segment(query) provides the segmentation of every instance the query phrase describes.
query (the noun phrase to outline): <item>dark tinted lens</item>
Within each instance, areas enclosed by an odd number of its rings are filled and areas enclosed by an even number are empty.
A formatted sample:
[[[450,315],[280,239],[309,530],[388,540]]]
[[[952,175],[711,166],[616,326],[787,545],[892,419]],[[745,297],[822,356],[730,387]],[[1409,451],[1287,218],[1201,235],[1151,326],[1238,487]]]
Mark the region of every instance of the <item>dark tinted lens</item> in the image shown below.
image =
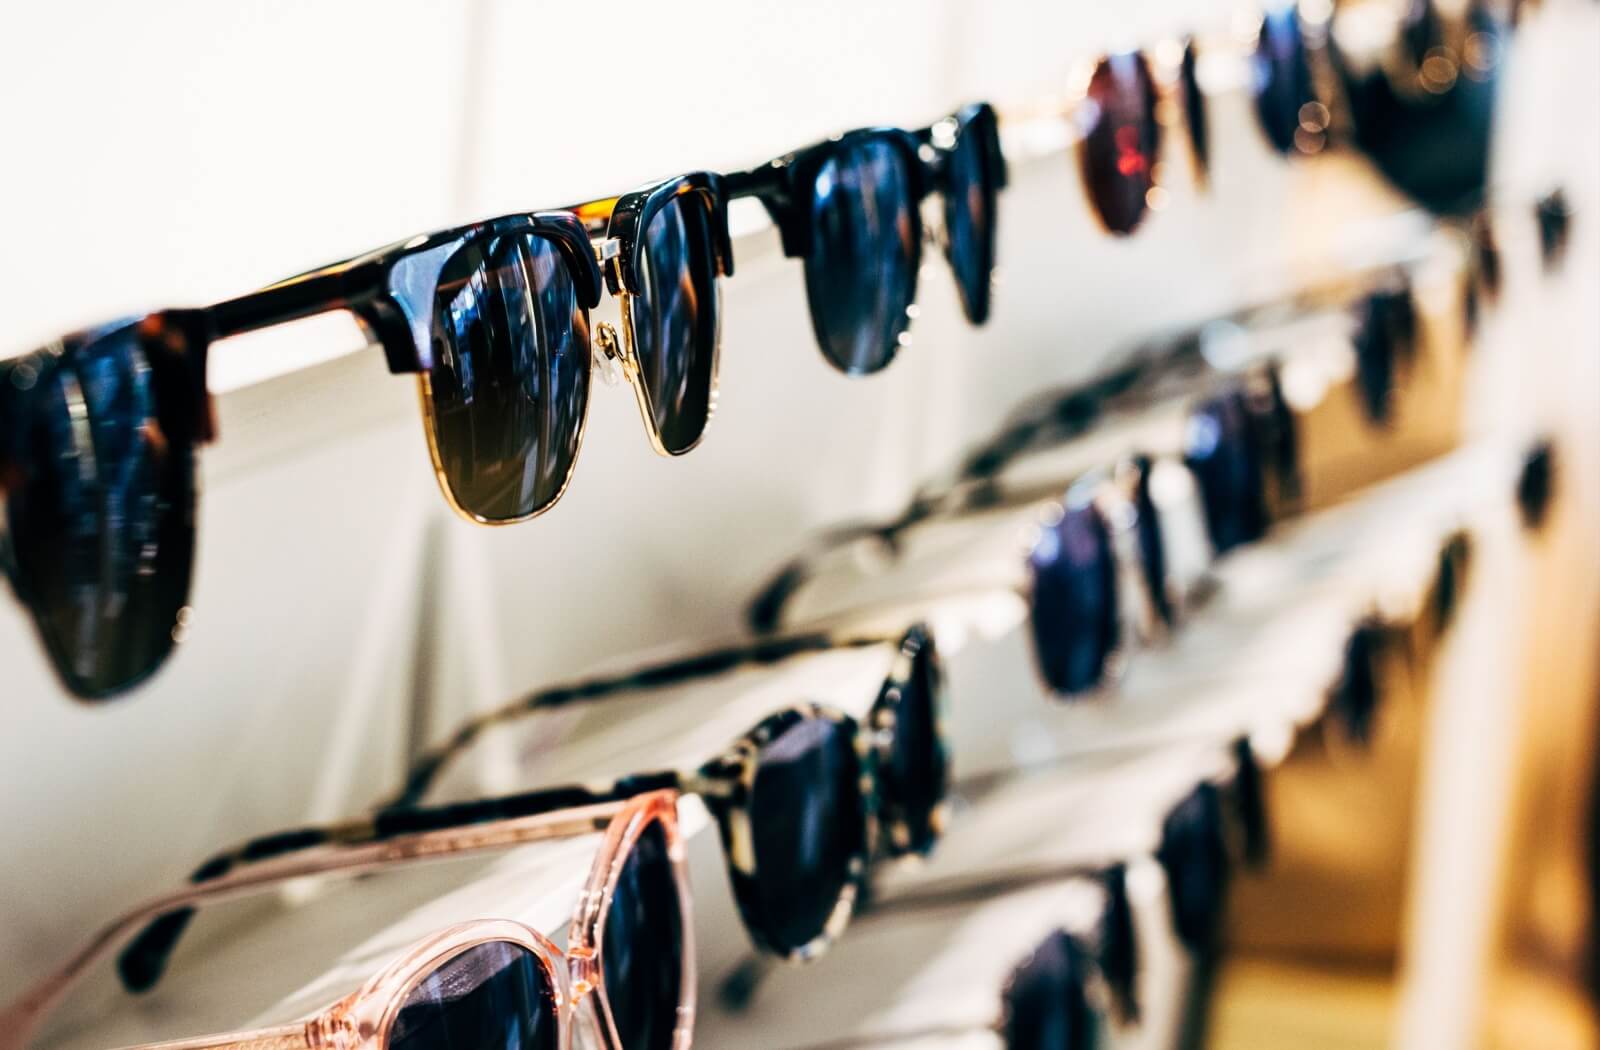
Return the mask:
[[[922,235],[906,152],[888,138],[871,137],[844,142],[819,168],[812,187],[811,244],[804,264],[814,330],[826,358],[847,374],[867,374],[885,367],[893,358],[910,321],[906,311],[914,300]]]
[[[1083,1050],[1094,1045],[1095,1033],[1093,1018],[1084,990],[1086,968],[1083,949],[1064,931],[1058,931],[1048,937],[1013,974],[1005,995],[1003,1028],[1006,1050]]]
[[[1409,289],[1373,292],[1358,308],[1355,331],[1352,338],[1357,368],[1357,384],[1368,420],[1375,424],[1385,425],[1391,422],[1396,369],[1414,356],[1416,320]]]
[[[1316,103],[1306,46],[1295,4],[1278,6],[1264,14],[1255,52],[1252,59],[1253,83],[1257,113],[1264,134],[1274,149],[1284,155],[1304,144],[1311,153],[1322,145],[1322,132],[1315,112],[1302,113],[1303,108]],[[1301,126],[1304,120],[1316,131]]]
[[[954,273],[965,313],[973,324],[983,324],[990,313],[991,277],[995,255],[995,215],[997,188],[989,170],[994,132],[992,118],[982,116],[974,118],[961,129],[946,159],[945,216],[947,238],[946,254]]]
[[[782,953],[797,950],[820,936],[852,877],[851,864],[865,849],[864,807],[860,789],[860,769],[850,728],[821,717],[806,717],[782,732],[762,750],[750,804],[756,871],[753,889],[761,914],[747,917],[770,945]]]
[[[1147,457],[1139,457],[1136,463],[1138,477],[1133,499],[1136,515],[1136,533],[1140,556],[1140,569],[1154,611],[1159,619],[1168,626],[1174,624],[1176,617],[1168,587],[1168,571],[1165,546],[1159,511],[1154,501],[1151,486],[1152,461]]]
[[[704,194],[692,193],[673,197],[653,215],[644,229],[639,256],[641,285],[629,308],[641,380],[649,396],[653,421],[667,452],[685,452],[699,440],[709,419],[712,381],[718,334],[719,298],[711,210]]]
[[[1042,677],[1052,690],[1067,695],[1086,691],[1100,682],[1107,658],[1119,638],[1115,569],[1108,526],[1093,504],[1068,508],[1058,523],[1043,530],[1028,560],[1032,578],[1031,618],[1035,653]]]
[[[576,456],[587,405],[590,364],[587,320],[577,301],[571,275],[557,244],[543,237],[521,233],[480,238],[459,250],[444,264],[435,294],[433,328],[435,362],[429,372],[436,451],[445,482],[458,505],[478,519],[500,523],[526,517],[549,506],[564,488]]]
[[[71,691],[86,698],[106,697],[137,684],[165,659],[182,628],[192,571],[195,507],[193,409],[180,404],[183,384],[162,383],[159,360],[153,360],[137,325],[129,324],[75,342],[60,352],[31,355],[0,367],[0,428],[0,476],[15,588],[31,610],[54,665]]]
[[[413,989],[397,1016],[387,1045],[391,1050],[556,1050],[558,1039],[556,997],[548,973],[532,953],[519,945],[498,941],[476,946],[448,960]]]
[[[1136,52],[1109,56],[1101,60],[1091,77],[1087,97],[1088,131],[1079,154],[1083,175],[1093,204],[1109,230],[1123,235],[1134,231],[1146,213],[1148,194],[1155,184],[1154,173],[1160,142],[1160,125],[1156,118],[1156,88],[1145,56]]]
[[[1217,554],[1262,537],[1268,525],[1260,451],[1254,443],[1242,392],[1231,391],[1200,403],[1190,414],[1184,440],[1184,461],[1197,480],[1209,536]]]
[[[1169,899],[1175,931],[1182,942],[1193,952],[1214,946],[1230,872],[1222,823],[1222,814],[1217,788],[1208,783],[1199,786],[1171,810],[1164,822],[1158,858],[1166,874]]]
[[[932,848],[938,835],[935,814],[946,795],[949,777],[948,759],[939,730],[939,709],[940,671],[931,641],[925,641],[914,657],[906,683],[900,688],[888,758],[879,771],[879,788],[886,813],[899,823],[906,840],[890,844],[897,849],[923,854]]]
[[[672,1050],[683,977],[683,934],[681,905],[664,829],[659,822],[648,824],[624,862],[605,921],[601,956],[606,983],[606,995],[622,1046],[630,1050]]]
[[[1205,108],[1205,97],[1199,85],[1197,49],[1191,39],[1185,46],[1179,71],[1185,118],[1197,173],[1203,183],[1209,176],[1209,132]]]

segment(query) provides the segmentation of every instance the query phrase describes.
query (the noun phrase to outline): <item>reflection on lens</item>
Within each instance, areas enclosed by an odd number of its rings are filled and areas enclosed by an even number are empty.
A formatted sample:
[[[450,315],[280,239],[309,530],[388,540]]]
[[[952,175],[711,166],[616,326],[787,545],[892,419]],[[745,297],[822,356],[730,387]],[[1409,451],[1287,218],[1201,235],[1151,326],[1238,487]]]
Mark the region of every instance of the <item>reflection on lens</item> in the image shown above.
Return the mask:
[[[936,812],[946,796],[949,778],[948,758],[939,733],[939,692],[941,685],[938,662],[931,639],[924,642],[912,659],[910,672],[899,692],[888,759],[879,771],[879,786],[886,811],[902,821],[906,841],[891,843],[892,847],[908,852],[925,853],[932,849],[940,830],[936,822]]]
[[[150,354],[167,352],[160,344],[146,347],[142,327],[157,341],[168,336],[152,319],[144,324],[127,323],[75,340],[58,353],[41,353],[8,363],[0,375],[7,414],[16,423],[6,440],[5,513],[17,592],[33,614],[50,657],[68,688],[83,698],[104,698],[131,687],[152,673],[168,655],[185,626],[194,547],[195,482],[192,407],[171,400],[188,394],[184,383],[162,383]]]
[[[1083,948],[1065,931],[1058,930],[1045,939],[1012,975],[1004,997],[1003,1031],[1007,1050],[1083,1050],[1095,1046],[1095,1023],[1085,992],[1087,961]]]
[[[864,810],[860,787],[860,768],[849,727],[813,715],[795,722],[769,743],[761,753],[750,804],[756,870],[755,889],[762,913],[751,922],[779,952],[796,952],[823,934],[836,906],[851,881],[851,863],[865,848]]]
[[[556,1050],[559,1042],[555,991],[545,969],[531,951],[510,942],[496,941],[472,947],[439,966],[413,989],[398,1012],[388,1042],[389,1050]]]
[[[562,253],[554,242],[531,233],[487,236],[462,247],[443,266],[434,300],[434,364],[427,374],[436,460],[448,493],[465,512],[486,522],[507,522],[527,517],[551,505],[565,487],[575,460],[587,406],[590,364],[587,322]]]
[[[997,187],[990,171],[989,152],[994,131],[989,118],[981,117],[971,121],[960,130],[953,146],[946,156],[945,221],[947,235],[946,254],[953,271],[966,316],[974,325],[986,322],[990,314],[991,278],[995,255],[995,215]]]
[[[601,959],[606,983],[605,993],[622,1047],[633,1050],[672,1050],[683,976],[683,936],[681,904],[665,831],[658,820],[645,827],[622,866],[604,925]]]
[[[676,195],[653,215],[645,227],[639,253],[641,285],[628,307],[641,381],[649,396],[652,419],[665,449],[674,455],[688,450],[699,440],[709,419],[719,320],[719,293],[710,205],[702,193]]]
[[[1145,56],[1134,52],[1104,57],[1097,66],[1089,83],[1086,108],[1090,124],[1080,152],[1080,163],[1092,203],[1108,229],[1117,234],[1131,233],[1141,222],[1147,210],[1149,192],[1155,185],[1155,167],[1158,159],[1161,131],[1156,115],[1156,87]]]
[[[891,362],[908,327],[907,309],[914,301],[922,233],[906,154],[888,138],[874,137],[842,143],[817,172],[812,189],[811,244],[804,263],[814,332],[825,355],[840,370],[853,375],[875,372]]]
[[[1031,622],[1036,660],[1046,684],[1054,691],[1067,696],[1091,689],[1101,681],[1107,660],[1119,637],[1115,566],[1107,523],[1093,503],[1068,508],[1057,523],[1042,530],[1028,559],[1032,580]]]

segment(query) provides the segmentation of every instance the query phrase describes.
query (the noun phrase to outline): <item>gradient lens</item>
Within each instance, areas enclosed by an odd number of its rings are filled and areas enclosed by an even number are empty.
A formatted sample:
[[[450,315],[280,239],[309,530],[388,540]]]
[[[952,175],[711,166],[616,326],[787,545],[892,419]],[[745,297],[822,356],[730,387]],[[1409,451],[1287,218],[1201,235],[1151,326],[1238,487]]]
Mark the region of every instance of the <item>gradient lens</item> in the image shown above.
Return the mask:
[[[629,1050],[672,1050],[682,989],[684,949],[683,909],[665,830],[659,821],[645,827],[623,865],[605,921],[601,957],[606,984],[605,994],[621,1045]]]
[[[1003,1033],[1007,1050],[1085,1050],[1095,1045],[1094,1019],[1085,994],[1086,959],[1084,951],[1068,933],[1058,930],[1045,939],[1013,973],[1004,996]]]
[[[860,767],[850,726],[825,718],[810,715],[795,722],[768,743],[761,753],[750,802],[755,864],[754,894],[760,914],[747,917],[769,945],[781,953],[793,953],[820,937],[852,878],[852,861],[864,855],[866,838]]]
[[[1199,403],[1190,413],[1184,439],[1184,461],[1197,480],[1209,536],[1217,555],[1264,536],[1268,522],[1261,455],[1253,436],[1243,391],[1233,390]]]
[[[879,788],[886,815],[899,824],[905,840],[890,843],[899,852],[928,853],[940,835],[936,815],[950,784],[948,757],[940,734],[939,713],[940,671],[932,640],[924,640],[914,655],[906,682],[900,687],[887,761],[879,768]]]
[[[1064,695],[1078,694],[1097,685],[1103,676],[1107,660],[1119,637],[1116,574],[1108,526],[1093,504],[1069,507],[1055,525],[1043,529],[1028,559],[1032,580],[1031,622],[1035,654],[1041,675],[1051,690]]]
[[[649,397],[652,420],[664,448],[673,455],[689,450],[700,438],[709,419],[719,328],[720,303],[711,207],[704,193],[694,192],[671,197],[646,223],[639,252],[641,286],[628,306],[641,382]]]
[[[907,153],[888,137],[870,136],[842,142],[817,171],[812,189],[810,250],[804,262],[812,321],[819,345],[830,362],[849,375],[877,372],[892,360],[909,325],[907,310],[914,301],[921,246],[921,229]]]
[[[954,144],[946,155],[945,220],[947,238],[945,252],[954,273],[965,314],[974,325],[986,323],[990,313],[996,235],[995,216],[998,187],[992,171],[993,157],[999,156],[994,119],[986,108],[960,126]]]
[[[192,390],[161,379],[162,333],[154,319],[126,323],[75,339],[59,351],[36,354],[0,365],[0,407],[6,433],[0,436],[0,476],[13,584],[33,615],[50,658],[68,689],[84,699],[107,698],[136,684],[153,672],[171,651],[185,624],[193,563],[196,497]]]
[[[1282,155],[1298,148],[1313,153],[1323,145],[1326,113],[1319,104],[1314,90],[1306,45],[1295,4],[1278,5],[1264,14],[1252,61],[1254,97],[1260,125],[1270,145]]]
[[[443,266],[434,300],[434,365],[427,373],[437,467],[454,502],[467,513],[485,522],[506,522],[528,517],[550,506],[564,490],[576,457],[587,406],[591,361],[586,313],[579,306],[570,271],[557,243],[533,233],[484,236],[460,248]]]
[[[422,980],[411,992],[398,1013],[387,1043],[389,1050],[553,1050],[558,1047],[558,1020],[555,989],[545,968],[532,952],[511,942],[497,941],[478,945],[456,955]]]
[[[1154,171],[1159,152],[1161,129],[1156,117],[1157,91],[1148,63],[1141,53],[1133,52],[1103,57],[1090,78],[1085,109],[1088,129],[1079,154],[1082,173],[1092,202],[1109,231],[1119,234],[1131,234],[1147,213],[1149,192],[1155,187]]]

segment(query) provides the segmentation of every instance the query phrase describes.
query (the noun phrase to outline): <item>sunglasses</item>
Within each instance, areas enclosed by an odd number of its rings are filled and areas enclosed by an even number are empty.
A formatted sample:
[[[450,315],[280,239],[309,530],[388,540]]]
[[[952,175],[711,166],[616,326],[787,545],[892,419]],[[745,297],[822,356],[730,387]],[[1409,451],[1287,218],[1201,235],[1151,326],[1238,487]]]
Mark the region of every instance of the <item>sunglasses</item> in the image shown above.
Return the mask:
[[[418,861],[604,832],[562,950],[535,930],[511,921],[487,920],[454,926],[420,942],[354,993],[308,1020],[277,1028],[188,1041],[184,1045],[312,1049],[325,1045],[320,1033],[352,1031],[361,1050],[433,1050],[444,1045],[555,1049],[569,1046],[578,1030],[610,1050],[682,1050],[690,1045],[695,1007],[695,976],[689,891],[674,792],[656,790],[622,802],[516,817],[466,828],[416,830],[385,836],[376,828],[347,826],[338,836],[232,869],[185,890],[144,903],[105,928],[81,952],[0,1014],[0,1045],[19,1048],[74,981],[134,929],[154,916],[267,891],[308,876],[360,874]]]
[[[943,675],[932,639],[920,624],[897,637],[792,636],[543,691],[463,725],[446,746],[417,762],[402,793],[357,827],[362,841],[381,842],[397,836],[458,830],[583,806],[607,804],[666,789],[699,795],[717,820],[737,905],[755,945],[785,959],[807,959],[823,951],[846,927],[869,862],[931,852],[947,820],[949,761],[942,720]],[[569,786],[445,805],[418,804],[449,763],[488,729],[541,711],[810,653],[894,645],[890,669],[864,722],[816,704],[800,704],[763,719],[719,756],[691,772],[658,771],[625,776],[605,787]],[[333,840],[350,841],[351,829],[338,826],[292,830],[259,838],[207,860],[191,877],[198,887]],[[119,972],[131,990],[147,988],[158,980],[194,912],[181,904],[158,913],[121,954]]]
[[[1007,180],[996,114],[990,105],[978,102],[918,132],[894,128],[861,128],[781,157],[752,170],[724,176],[729,197],[759,199],[777,226],[785,256],[802,260],[813,328],[822,355],[836,368],[851,376],[881,371],[910,340],[924,238],[920,207],[931,193],[943,198],[943,249],[953,273],[968,321],[979,326],[989,318],[996,249],[996,201]]]

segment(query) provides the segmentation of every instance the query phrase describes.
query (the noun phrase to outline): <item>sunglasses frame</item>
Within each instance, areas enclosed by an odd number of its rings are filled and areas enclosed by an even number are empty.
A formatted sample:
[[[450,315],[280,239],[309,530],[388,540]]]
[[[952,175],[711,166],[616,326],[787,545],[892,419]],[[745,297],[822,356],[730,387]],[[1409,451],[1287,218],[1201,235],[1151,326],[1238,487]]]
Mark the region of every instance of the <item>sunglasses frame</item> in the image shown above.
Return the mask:
[[[620,1050],[604,989],[603,951],[604,927],[622,868],[644,830],[653,822],[662,824],[681,911],[683,969],[673,1050],[686,1050],[692,1033],[696,990],[692,902],[674,791],[657,789],[625,800],[562,809],[473,826],[429,829],[378,841],[329,835],[316,845],[232,868],[210,880],[144,902],[106,926],[71,959],[0,1011],[0,1050],[22,1050],[30,1034],[77,980],[135,929],[152,919],[205,904],[252,896],[301,878],[336,874],[350,877],[415,862],[600,833],[604,835],[575,908],[568,950],[564,953],[536,931],[516,922],[488,920],[453,927],[425,939],[354,993],[306,1021],[269,1029],[150,1045],[145,1050],[178,1046],[196,1050],[250,1050],[265,1045],[293,1050],[384,1050],[395,1017],[415,984],[442,963],[475,945],[504,939],[534,952],[557,991],[562,1049],[570,1046],[576,1011],[592,993],[599,991],[595,1015],[604,1050]]]

